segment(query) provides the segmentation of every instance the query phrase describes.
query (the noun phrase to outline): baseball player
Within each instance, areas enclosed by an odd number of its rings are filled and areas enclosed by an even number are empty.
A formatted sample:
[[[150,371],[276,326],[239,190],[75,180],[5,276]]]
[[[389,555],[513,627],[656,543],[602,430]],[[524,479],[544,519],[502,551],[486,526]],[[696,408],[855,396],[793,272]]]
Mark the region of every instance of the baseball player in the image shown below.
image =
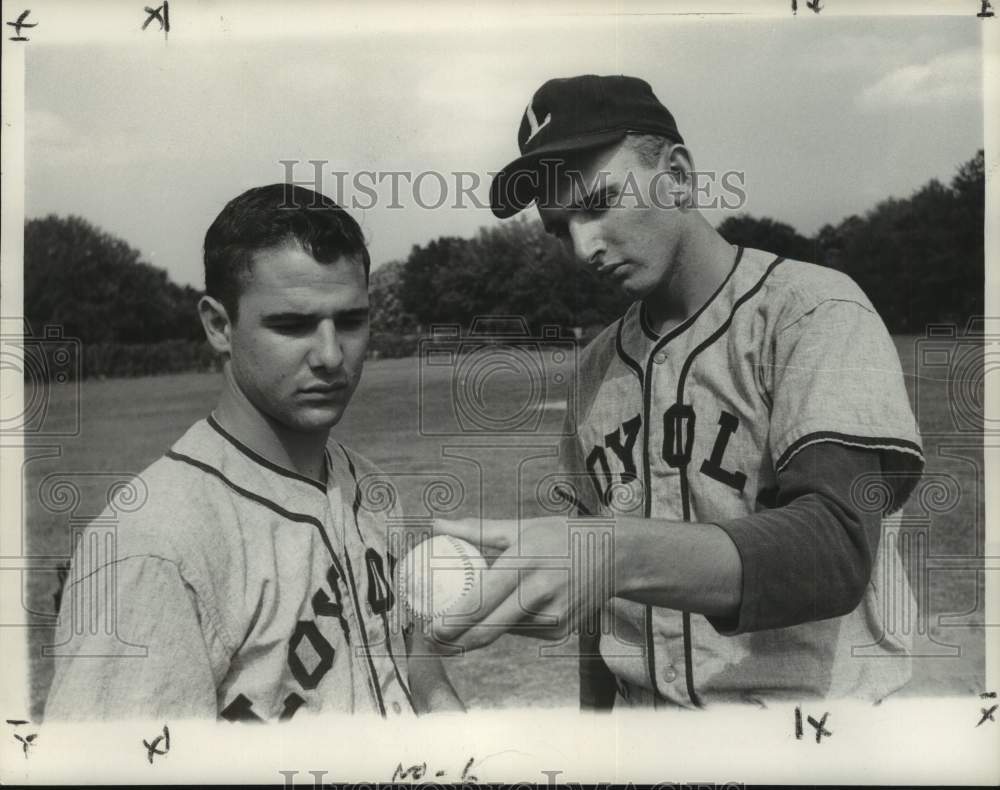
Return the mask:
[[[96,562],[88,538],[77,548],[61,611],[55,675],[47,703],[46,718],[111,718],[218,717],[225,720],[285,720],[303,712],[371,712],[385,717],[462,706],[437,659],[415,645],[423,636],[410,632],[404,640],[390,581],[394,563],[386,549],[386,527],[374,508],[364,506],[359,482],[376,471],[362,456],[329,437],[359,383],[369,336],[367,283],[370,261],[359,225],[329,198],[299,187],[278,184],[251,189],[228,203],[208,230],[204,247],[206,293],[198,305],[208,340],[224,360],[224,385],[215,413],[193,425],[166,454],[139,475],[148,499],[130,514],[113,502],[103,521],[118,514],[113,557]]]
[[[590,709],[615,705],[699,707],[714,702],[756,702],[817,696],[848,696],[880,700],[903,686],[910,674],[907,636],[889,628],[890,602],[911,600],[898,552],[881,538],[918,480],[924,459],[894,345],[870,302],[850,279],[836,271],[728,244],[698,212],[693,159],[671,114],[642,79],[584,76],[548,81],[533,95],[517,133],[522,155],[494,178],[491,194],[493,213],[507,218],[535,200],[541,220],[581,260],[636,301],[586,348],[580,359],[575,433],[562,444],[562,462],[580,515],[613,519],[613,551],[602,559],[612,579],[605,593],[577,591],[578,580],[548,571],[552,557],[567,553],[567,518],[439,523],[439,529],[473,539],[501,554],[494,567],[519,567],[520,575],[488,571],[482,609],[473,622],[437,630],[440,638],[466,648],[482,646],[507,629],[558,638],[599,607],[600,627],[580,630],[581,705]]]

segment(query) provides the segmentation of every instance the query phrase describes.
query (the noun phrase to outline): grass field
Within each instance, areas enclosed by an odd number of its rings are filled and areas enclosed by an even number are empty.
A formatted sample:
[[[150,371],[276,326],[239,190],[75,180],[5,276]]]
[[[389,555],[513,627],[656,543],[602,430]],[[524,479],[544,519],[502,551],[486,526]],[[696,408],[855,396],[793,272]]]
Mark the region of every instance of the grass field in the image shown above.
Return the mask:
[[[552,455],[563,414],[557,385],[547,409],[517,375],[508,375],[505,387],[488,387],[481,411],[508,419],[508,425],[539,417],[533,432],[509,435],[473,436],[441,435],[453,423],[450,368],[418,369],[417,358],[370,362],[350,410],[335,432],[338,439],[364,453],[395,477],[409,513],[427,512],[421,496],[433,471],[447,471],[462,483],[453,516],[539,514],[536,485],[552,467]],[[194,421],[210,413],[222,381],[215,374],[184,374],[153,378],[83,382],[82,387],[59,385],[51,394],[45,429],[71,432],[79,418],[79,435],[55,440],[31,440],[25,467],[27,552],[33,556],[67,556],[71,524],[84,522],[104,508],[104,493],[112,480],[139,472],[164,452]],[[967,427],[982,404],[981,377],[971,372],[962,425],[955,425],[953,368],[929,376],[915,369],[914,337],[896,338],[911,398],[915,400],[925,442],[928,478],[951,483],[950,499],[924,510],[929,500],[907,504],[906,514],[926,524],[930,557],[974,557],[983,553],[983,473],[981,437]],[[921,616],[913,625],[923,655],[914,662],[914,678],[906,694],[957,694],[982,691],[984,671],[983,628],[983,574],[970,562],[965,569],[929,574]],[[571,658],[538,657],[539,642],[507,635],[491,647],[449,662],[449,671],[462,697],[473,707],[576,706],[576,662]],[[42,645],[51,643],[56,572],[30,573],[23,597],[35,626],[29,631],[33,716],[38,718],[51,677],[51,661],[40,658]],[[70,511],[56,513],[46,492],[55,480],[65,480],[80,490],[80,499]]]

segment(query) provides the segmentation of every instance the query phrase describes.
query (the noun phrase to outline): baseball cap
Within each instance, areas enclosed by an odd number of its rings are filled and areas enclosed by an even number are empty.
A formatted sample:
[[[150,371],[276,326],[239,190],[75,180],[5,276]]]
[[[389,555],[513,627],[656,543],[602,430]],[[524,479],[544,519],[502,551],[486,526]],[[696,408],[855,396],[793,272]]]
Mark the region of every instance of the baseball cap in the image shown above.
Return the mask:
[[[518,133],[518,142],[521,155],[497,174],[491,183],[490,196],[492,212],[501,219],[512,216],[535,200],[541,189],[542,160],[558,158],[567,154],[602,147],[621,140],[629,133],[660,135],[676,143],[684,143],[673,116],[656,97],[648,83],[641,79],[622,75],[608,76],[583,75],[549,80],[536,91],[522,118]]]

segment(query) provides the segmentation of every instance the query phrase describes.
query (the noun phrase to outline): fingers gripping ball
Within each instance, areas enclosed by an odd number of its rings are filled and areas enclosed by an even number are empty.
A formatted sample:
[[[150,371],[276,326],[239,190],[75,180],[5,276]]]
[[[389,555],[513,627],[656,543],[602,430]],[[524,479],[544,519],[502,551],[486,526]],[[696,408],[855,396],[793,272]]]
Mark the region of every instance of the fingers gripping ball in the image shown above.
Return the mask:
[[[428,621],[446,616],[467,615],[474,613],[480,605],[482,572],[489,565],[474,545],[452,536],[441,535],[417,544],[402,560],[398,577],[399,597],[414,616]]]

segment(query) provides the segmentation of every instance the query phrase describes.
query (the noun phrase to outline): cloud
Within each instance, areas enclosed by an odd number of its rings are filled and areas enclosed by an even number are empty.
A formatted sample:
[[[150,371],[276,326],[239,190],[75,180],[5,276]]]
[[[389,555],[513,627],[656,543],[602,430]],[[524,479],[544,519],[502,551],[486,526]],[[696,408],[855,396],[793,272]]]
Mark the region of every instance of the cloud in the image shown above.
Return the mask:
[[[82,167],[126,166],[146,162],[150,158],[149,143],[150,136],[143,137],[136,119],[118,122],[118,128],[96,128],[86,123],[78,124],[51,110],[29,110],[25,116],[26,149],[24,154],[30,167],[50,167],[65,172]],[[184,159],[184,150],[159,145],[156,153],[159,158],[179,160]]]
[[[938,105],[943,102],[978,101],[981,94],[981,59],[978,49],[966,48],[935,57],[923,63],[911,63],[897,68],[863,90],[858,98],[858,105],[865,109],[878,109],[888,107],[921,107]]]
[[[25,119],[25,131],[29,142],[34,144],[59,146],[69,143],[74,139],[71,127],[62,116],[54,112],[46,110],[33,110],[27,112]]]
[[[77,164],[81,161],[80,156],[94,156],[93,152],[88,153],[81,139],[80,131],[61,114],[48,110],[27,110],[24,119],[24,125],[26,140],[25,152],[26,162],[30,167],[53,166],[60,168]]]

